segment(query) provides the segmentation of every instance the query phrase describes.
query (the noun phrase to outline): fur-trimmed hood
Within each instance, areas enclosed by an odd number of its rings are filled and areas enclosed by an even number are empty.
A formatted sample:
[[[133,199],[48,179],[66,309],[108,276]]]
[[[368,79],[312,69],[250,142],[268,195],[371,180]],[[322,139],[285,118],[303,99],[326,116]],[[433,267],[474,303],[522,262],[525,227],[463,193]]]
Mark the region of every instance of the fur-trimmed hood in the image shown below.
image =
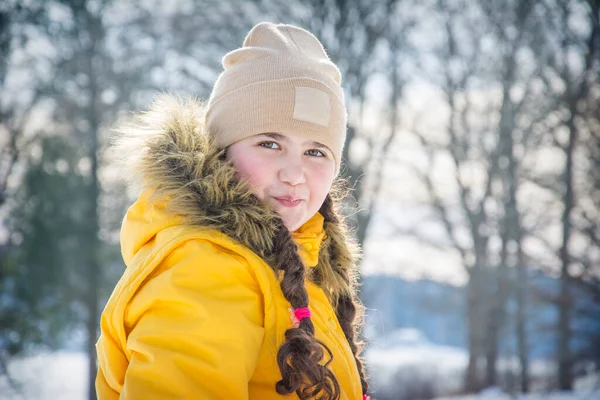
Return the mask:
[[[234,167],[224,159],[222,150],[216,148],[205,126],[205,104],[194,99],[184,100],[164,94],[157,97],[149,111],[137,115],[128,123],[117,129],[119,135],[113,148],[117,156],[122,159],[128,180],[134,184],[141,185],[144,192],[153,192],[148,201],[159,201],[168,213],[181,216],[181,224],[219,231],[247,247],[263,258],[274,270],[278,270],[273,253],[275,234],[282,225],[282,221],[269,205],[252,195],[247,185],[237,180]],[[356,281],[356,267],[358,248],[349,237],[346,226],[340,217],[336,221],[324,221],[325,235],[318,258],[318,264],[307,276],[324,289],[333,304],[343,294],[353,296],[353,287]],[[331,194],[327,201],[333,202],[334,210],[338,201]],[[339,182],[334,187],[340,187]]]

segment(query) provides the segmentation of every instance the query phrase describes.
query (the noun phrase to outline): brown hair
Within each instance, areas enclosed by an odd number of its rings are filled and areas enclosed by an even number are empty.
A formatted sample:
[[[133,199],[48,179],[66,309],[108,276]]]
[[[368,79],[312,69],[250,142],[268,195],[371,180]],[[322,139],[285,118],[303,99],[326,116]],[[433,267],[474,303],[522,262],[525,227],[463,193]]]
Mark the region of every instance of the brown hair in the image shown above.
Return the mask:
[[[278,350],[277,361],[283,378],[276,385],[277,394],[287,395],[296,392],[300,399],[314,398],[318,394],[322,400],[336,400],[340,398],[340,389],[338,381],[329,366],[332,360],[332,353],[326,345],[315,338],[315,326],[309,317],[301,320],[298,328],[290,328],[285,333],[285,341]],[[284,274],[280,285],[285,298],[289,301],[293,308],[308,307],[308,294],[305,287],[306,270],[298,254],[290,232],[281,223],[276,233],[274,250],[275,263]],[[339,297],[330,297],[340,324],[355,358],[361,381],[363,394],[367,394],[368,388],[362,361],[359,356],[364,344],[357,339],[362,322],[363,307],[357,299],[343,293]],[[334,207],[332,197],[328,195],[320,210],[326,225],[342,223]],[[355,294],[356,278],[348,268],[337,268],[333,264],[333,269],[351,289],[350,293]],[[318,285],[321,278],[318,272],[312,278]],[[337,254],[329,254],[330,260],[336,263]],[[324,250],[335,251],[335,245]],[[326,352],[327,360],[321,364]]]

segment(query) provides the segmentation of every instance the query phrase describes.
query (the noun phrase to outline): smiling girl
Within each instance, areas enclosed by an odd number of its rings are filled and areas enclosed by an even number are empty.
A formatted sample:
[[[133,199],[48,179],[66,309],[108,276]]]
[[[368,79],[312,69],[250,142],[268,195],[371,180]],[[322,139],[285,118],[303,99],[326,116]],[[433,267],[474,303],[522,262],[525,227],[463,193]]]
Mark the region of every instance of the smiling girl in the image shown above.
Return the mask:
[[[159,96],[150,109],[124,128],[116,149],[123,156],[130,179],[141,186],[141,194],[125,215],[121,231],[122,256],[127,267],[102,313],[96,386],[99,399],[353,399],[366,398],[368,387],[361,358],[360,328],[363,309],[356,296],[357,250],[338,211],[340,189],[336,181],[346,134],[346,114],[339,70],[328,57],[320,42],[308,31],[291,25],[260,23],[249,32],[242,46],[223,57],[224,70],[217,80],[207,104],[192,100],[183,101],[167,95]]]

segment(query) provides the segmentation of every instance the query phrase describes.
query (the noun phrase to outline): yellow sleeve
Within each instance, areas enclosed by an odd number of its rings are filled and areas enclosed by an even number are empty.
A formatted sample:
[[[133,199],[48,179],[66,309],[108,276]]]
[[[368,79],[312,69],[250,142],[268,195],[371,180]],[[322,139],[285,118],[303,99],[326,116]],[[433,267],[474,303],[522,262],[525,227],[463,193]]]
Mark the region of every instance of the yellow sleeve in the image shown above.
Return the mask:
[[[136,295],[130,304],[126,320],[130,330],[127,341],[127,349],[132,353],[126,373],[121,398],[126,400],[143,399],[248,399],[248,383],[254,372],[264,335],[263,296],[252,270],[244,259],[209,242],[194,240],[177,247],[163,262],[160,268]]]

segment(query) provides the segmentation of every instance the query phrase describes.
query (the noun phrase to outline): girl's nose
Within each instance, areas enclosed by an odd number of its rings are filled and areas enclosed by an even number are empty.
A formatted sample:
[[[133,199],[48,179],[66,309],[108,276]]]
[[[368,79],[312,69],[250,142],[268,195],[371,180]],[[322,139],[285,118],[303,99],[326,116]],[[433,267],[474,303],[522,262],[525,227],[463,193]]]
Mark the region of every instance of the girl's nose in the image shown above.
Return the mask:
[[[304,170],[301,164],[297,162],[287,162],[279,169],[279,179],[283,182],[293,186],[301,184],[306,182],[306,178]]]

